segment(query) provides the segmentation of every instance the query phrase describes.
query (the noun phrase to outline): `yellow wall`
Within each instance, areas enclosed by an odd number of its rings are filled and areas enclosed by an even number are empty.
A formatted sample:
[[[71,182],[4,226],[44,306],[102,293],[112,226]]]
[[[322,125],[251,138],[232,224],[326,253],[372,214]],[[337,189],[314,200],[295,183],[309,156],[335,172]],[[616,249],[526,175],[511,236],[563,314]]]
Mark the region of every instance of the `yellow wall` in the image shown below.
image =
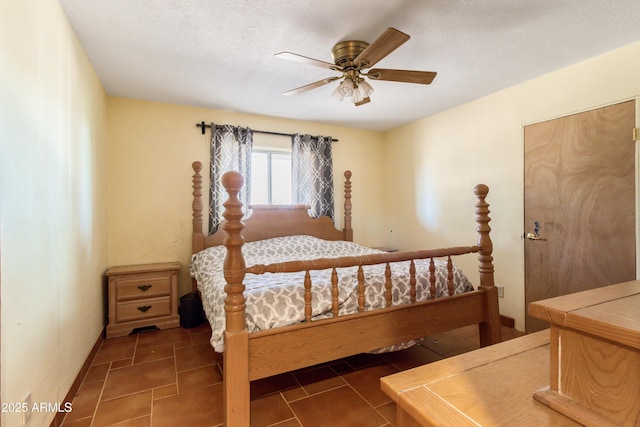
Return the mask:
[[[517,329],[524,329],[524,241],[521,237],[526,230],[523,222],[524,178],[523,126],[537,122],[625,100],[637,98],[640,93],[640,42],[566,68],[385,133],[385,158],[389,160],[388,168],[393,171],[387,184],[389,233],[389,244],[405,249],[456,244],[475,239],[472,187],[481,182],[490,186],[489,200],[491,204],[496,283],[505,287],[505,298],[500,300],[502,313],[515,318]],[[466,271],[476,270],[476,259],[467,257],[461,264]]]
[[[201,121],[246,126],[260,130],[288,133],[308,133],[314,135],[327,135],[339,140],[333,147],[337,221],[338,228],[342,228],[343,171],[348,169],[352,170],[354,240],[366,245],[377,246],[384,243],[383,199],[381,195],[384,183],[381,133],[328,125],[232,112],[111,97],[108,100],[109,132],[108,165],[108,247],[109,265],[140,263],[174,260],[180,261],[183,267],[180,283],[181,294],[188,292],[191,285],[188,268],[191,251],[191,190],[192,162],[198,160],[208,167],[210,129],[203,135],[195,125]]]
[[[33,402],[61,402],[104,325],[104,271],[108,265],[177,260],[182,262],[181,293],[189,291],[188,263],[191,243],[191,161],[207,159],[209,134],[202,136],[194,123],[204,120],[276,131],[330,135],[340,140],[334,147],[338,213],[341,209],[341,170],[353,170],[355,240],[368,246],[387,245],[406,249],[457,244],[475,240],[472,186],[478,182],[489,183],[497,283],[506,287],[501,312],[514,318],[522,330],[524,313],[523,261],[523,125],[639,96],[640,87],[640,42],[383,134],[320,124],[198,108],[107,97],[56,0],[10,0],[0,3],[1,154],[0,173],[1,402],[19,402],[31,391]],[[31,425],[47,425],[54,416],[50,413],[35,414]],[[20,425],[20,414],[2,413],[3,425]],[[464,259],[461,265],[468,271],[475,269],[475,259]]]
[[[20,402],[30,391],[34,403],[57,403],[64,398],[105,324],[102,275],[107,265],[105,137],[106,123],[106,95],[56,0],[9,0],[0,3],[0,84],[1,97],[0,132],[1,136],[0,177],[1,387],[1,402]],[[55,413],[33,413],[31,426],[49,425]],[[21,414],[3,412],[1,420],[4,426],[21,426]]]

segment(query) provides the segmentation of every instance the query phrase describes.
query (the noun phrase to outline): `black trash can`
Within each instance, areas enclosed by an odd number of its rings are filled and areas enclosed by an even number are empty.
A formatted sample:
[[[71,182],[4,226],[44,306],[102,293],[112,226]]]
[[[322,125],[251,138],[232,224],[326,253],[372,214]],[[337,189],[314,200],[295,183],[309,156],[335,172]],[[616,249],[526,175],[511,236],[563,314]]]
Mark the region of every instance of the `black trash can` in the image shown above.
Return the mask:
[[[184,328],[193,328],[198,326],[203,323],[205,319],[205,315],[202,307],[202,303],[198,294],[194,291],[193,291],[180,297],[180,303],[179,307],[180,317],[180,325]]]

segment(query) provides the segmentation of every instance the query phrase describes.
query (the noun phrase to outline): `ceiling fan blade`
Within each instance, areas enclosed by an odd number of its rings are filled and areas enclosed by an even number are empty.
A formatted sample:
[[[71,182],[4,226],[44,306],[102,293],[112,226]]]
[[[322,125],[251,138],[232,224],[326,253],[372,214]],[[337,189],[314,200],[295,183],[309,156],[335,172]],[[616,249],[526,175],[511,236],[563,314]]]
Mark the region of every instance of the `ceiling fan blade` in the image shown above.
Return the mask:
[[[433,81],[437,74],[436,72],[417,71],[388,69],[371,69],[366,75],[371,79],[376,80],[380,80],[402,82],[424,84],[429,84]]]
[[[311,58],[301,55],[289,52],[281,52],[274,55],[279,58],[306,64],[317,66],[319,67],[337,71],[342,71],[342,68],[332,63],[327,62]]]
[[[288,91],[283,93],[283,95],[293,95],[301,93],[323,86],[341,78],[341,77],[331,77],[303,86]]]
[[[354,59],[354,64],[362,64],[363,68],[368,68],[372,66],[392,52],[408,40],[409,40],[410,36],[394,28],[390,27],[372,43],[361,53]]]

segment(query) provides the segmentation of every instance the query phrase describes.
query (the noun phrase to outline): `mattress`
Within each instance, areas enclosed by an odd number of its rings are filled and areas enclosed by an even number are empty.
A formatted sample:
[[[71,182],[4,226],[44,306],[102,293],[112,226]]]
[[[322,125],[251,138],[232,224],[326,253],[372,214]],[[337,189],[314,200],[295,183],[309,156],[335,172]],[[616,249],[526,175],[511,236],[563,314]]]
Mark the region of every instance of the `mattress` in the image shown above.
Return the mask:
[[[246,327],[252,332],[298,323],[305,321],[304,306],[304,272],[294,273],[266,273],[261,275],[247,274],[244,279],[246,303]],[[281,237],[245,243],[242,248],[246,266],[300,260],[309,260],[321,258],[333,258],[381,253],[381,251],[344,241],[328,241],[305,235]],[[202,296],[203,307],[212,329],[211,343],[216,352],[224,351],[223,334],[225,327],[224,299],[226,295],[224,289],[223,264],[227,248],[221,245],[208,248],[192,256],[189,272],[196,281]],[[312,287],[312,321],[331,317],[331,270],[311,271]],[[363,267],[365,278],[365,311],[385,307],[384,264]],[[357,313],[357,267],[337,269],[339,280],[339,315]],[[409,261],[391,264],[392,278],[392,297],[393,305],[410,303]],[[420,301],[430,299],[429,284],[429,260],[416,260],[416,299]],[[446,260],[436,260],[436,297],[448,295]],[[473,290],[473,286],[463,272],[454,263],[454,294]]]

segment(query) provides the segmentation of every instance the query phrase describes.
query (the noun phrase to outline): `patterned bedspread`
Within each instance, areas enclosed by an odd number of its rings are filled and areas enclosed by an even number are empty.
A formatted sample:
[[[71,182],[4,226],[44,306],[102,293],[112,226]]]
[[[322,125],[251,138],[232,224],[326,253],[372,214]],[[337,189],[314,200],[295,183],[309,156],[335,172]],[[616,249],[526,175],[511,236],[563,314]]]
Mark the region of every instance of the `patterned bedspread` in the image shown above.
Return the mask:
[[[303,284],[304,272],[296,273],[268,273],[260,275],[247,274],[245,278],[246,316],[247,329],[251,332],[292,324],[304,321],[304,289]],[[327,241],[308,236],[290,236],[245,243],[242,248],[246,266],[298,260],[310,260],[320,258],[332,258],[380,253],[380,251],[344,241]],[[190,270],[191,276],[196,279],[202,296],[203,306],[212,328],[211,344],[217,352],[223,352],[223,333],[225,326],[223,261],[226,253],[225,246],[216,246],[204,250],[192,256]],[[331,317],[331,270],[311,271],[313,295],[312,306],[313,320]],[[385,304],[384,273],[385,265],[363,266],[365,277],[365,309],[383,308]],[[340,315],[357,312],[357,267],[338,269]],[[393,305],[410,302],[409,287],[409,262],[391,263],[392,275]],[[430,299],[428,288],[429,260],[416,260],[417,300]],[[437,298],[448,294],[446,282],[446,260],[436,260]],[[454,265],[455,293],[471,291],[473,287],[463,272]]]

